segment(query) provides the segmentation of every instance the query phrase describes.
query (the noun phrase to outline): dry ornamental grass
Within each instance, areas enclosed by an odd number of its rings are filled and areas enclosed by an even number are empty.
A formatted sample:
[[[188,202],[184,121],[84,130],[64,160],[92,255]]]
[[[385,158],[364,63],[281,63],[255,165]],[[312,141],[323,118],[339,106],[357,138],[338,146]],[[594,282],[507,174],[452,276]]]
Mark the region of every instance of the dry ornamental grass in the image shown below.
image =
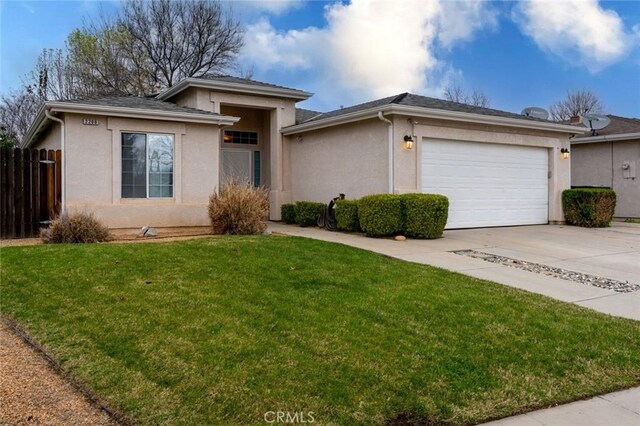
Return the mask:
[[[94,217],[92,213],[79,212],[68,214],[64,213],[50,223],[49,227],[41,231],[41,237],[44,243],[92,243],[110,241],[112,237],[109,229]]]
[[[263,187],[253,187],[248,184],[244,184],[233,178],[218,191],[214,192],[210,198],[208,210],[214,234],[259,234],[266,231],[269,206],[268,191]]]

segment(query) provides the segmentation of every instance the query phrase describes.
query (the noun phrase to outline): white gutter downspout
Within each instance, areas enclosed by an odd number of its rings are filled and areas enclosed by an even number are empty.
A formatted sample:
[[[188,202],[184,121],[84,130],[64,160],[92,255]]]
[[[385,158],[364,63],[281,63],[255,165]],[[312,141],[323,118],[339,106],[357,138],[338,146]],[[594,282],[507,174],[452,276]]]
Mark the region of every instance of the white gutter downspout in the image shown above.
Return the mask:
[[[45,109],[45,116],[48,118],[61,124],[61,149],[62,153],[61,176],[62,185],[61,192],[61,210],[60,214],[65,213],[66,207],[66,162],[65,139],[65,125],[64,121],[57,117],[51,115],[49,110]]]
[[[388,193],[393,194],[394,192],[394,163],[393,140],[393,123],[385,117],[381,111],[378,114],[378,118],[383,122],[387,123],[388,127],[388,167],[389,171],[388,182]]]

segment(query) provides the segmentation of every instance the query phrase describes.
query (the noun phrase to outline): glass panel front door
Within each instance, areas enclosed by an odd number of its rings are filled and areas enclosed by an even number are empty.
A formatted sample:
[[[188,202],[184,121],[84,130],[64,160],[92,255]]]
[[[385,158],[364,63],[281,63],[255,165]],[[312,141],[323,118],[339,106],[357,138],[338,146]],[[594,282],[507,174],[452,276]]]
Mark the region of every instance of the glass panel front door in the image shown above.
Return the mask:
[[[221,183],[224,184],[230,180],[235,180],[242,184],[252,184],[252,151],[242,150],[222,149],[222,170]]]

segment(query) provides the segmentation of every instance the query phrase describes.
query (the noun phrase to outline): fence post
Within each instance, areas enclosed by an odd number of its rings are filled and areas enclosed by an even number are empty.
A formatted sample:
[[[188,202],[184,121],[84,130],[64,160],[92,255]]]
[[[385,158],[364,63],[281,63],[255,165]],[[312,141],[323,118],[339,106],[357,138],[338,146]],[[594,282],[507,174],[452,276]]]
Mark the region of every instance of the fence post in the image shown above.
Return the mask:
[[[47,164],[48,195],[47,193],[48,211],[48,219],[53,219],[55,216],[55,202],[56,198],[55,193],[55,150],[48,150],[48,160],[51,162]]]
[[[10,148],[0,148],[0,222],[0,237],[7,237],[9,233],[8,221],[9,219],[9,207],[8,203],[9,199],[8,163],[10,158]]]
[[[31,179],[31,161],[30,151],[24,148],[21,152],[23,170],[22,171],[23,195],[23,224],[21,228],[23,237],[31,237],[33,234],[33,228],[31,218],[31,213],[32,209],[31,202],[31,194],[32,190]]]
[[[24,196],[23,173],[23,159],[21,150],[17,148],[14,151],[14,188],[15,210],[15,237],[24,237],[24,231],[23,227],[24,223]]]
[[[55,214],[59,215],[61,211],[62,182],[62,150],[55,150],[55,181],[56,185],[55,208]]]
[[[33,235],[37,236],[40,228],[40,162],[39,151],[34,149],[35,150],[30,150],[31,160],[31,185],[32,189],[31,212],[30,220],[33,228]]]
[[[47,151],[43,149],[39,151],[39,160],[40,178],[39,182],[40,190],[40,203],[39,217],[38,221],[41,222],[49,219],[47,207],[48,203],[47,199],[48,185],[47,186],[48,167],[46,162],[47,160]]]
[[[8,232],[7,236],[10,238],[15,238],[16,221],[15,206],[15,198],[13,194],[15,193],[15,177],[14,179],[15,152],[13,149],[9,149],[10,155],[8,163],[7,173],[8,181],[8,191],[9,195],[8,204]]]

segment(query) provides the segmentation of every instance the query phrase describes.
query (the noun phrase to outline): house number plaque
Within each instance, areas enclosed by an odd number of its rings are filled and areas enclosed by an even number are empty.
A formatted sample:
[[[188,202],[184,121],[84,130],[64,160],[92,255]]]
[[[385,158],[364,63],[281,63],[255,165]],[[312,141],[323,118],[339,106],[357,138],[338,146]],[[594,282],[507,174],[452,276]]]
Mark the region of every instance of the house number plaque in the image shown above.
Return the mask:
[[[99,125],[99,120],[97,119],[91,119],[83,118],[82,120],[82,124],[85,125],[92,125],[94,126]]]

